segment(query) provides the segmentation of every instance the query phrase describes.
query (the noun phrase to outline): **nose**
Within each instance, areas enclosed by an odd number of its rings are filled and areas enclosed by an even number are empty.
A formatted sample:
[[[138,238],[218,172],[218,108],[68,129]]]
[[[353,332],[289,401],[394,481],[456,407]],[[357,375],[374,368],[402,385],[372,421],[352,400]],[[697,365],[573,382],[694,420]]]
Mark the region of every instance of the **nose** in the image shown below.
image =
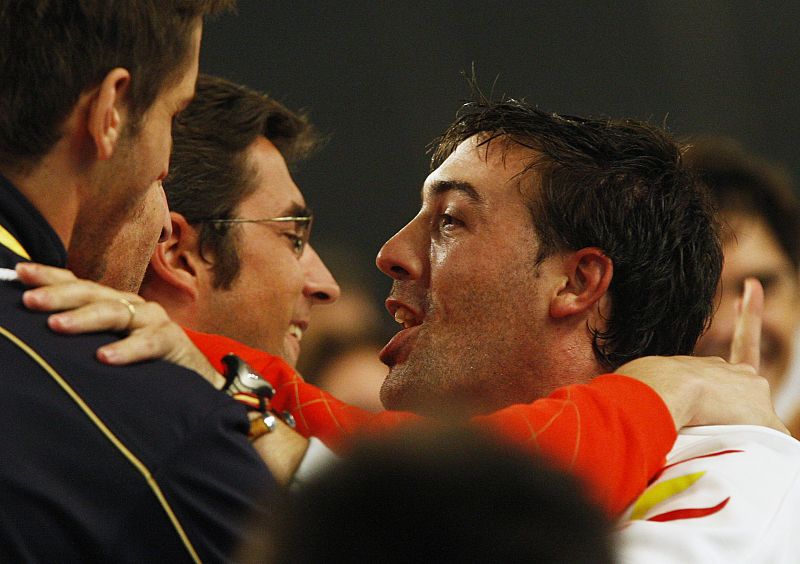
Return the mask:
[[[329,304],[335,302],[340,296],[340,289],[334,278],[312,246],[309,243],[306,247],[301,258],[305,279],[303,294],[308,298],[316,305]]]
[[[423,269],[423,259],[415,252],[415,248],[422,248],[415,245],[419,230],[416,225],[417,217],[400,230],[383,245],[376,258],[376,265],[383,273],[396,280],[408,280],[421,278]]]
[[[160,192],[160,200],[163,205],[163,211],[161,233],[159,239],[159,243],[168,240],[172,233],[172,223],[166,195],[161,181],[159,181],[157,190]]]

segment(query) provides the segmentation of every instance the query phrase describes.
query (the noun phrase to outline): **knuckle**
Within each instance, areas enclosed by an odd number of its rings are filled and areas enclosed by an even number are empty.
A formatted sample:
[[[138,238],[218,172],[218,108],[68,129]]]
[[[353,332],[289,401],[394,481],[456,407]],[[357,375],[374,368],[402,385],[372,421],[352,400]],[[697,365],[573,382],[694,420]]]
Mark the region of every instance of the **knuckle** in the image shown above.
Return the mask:
[[[749,376],[759,376],[755,368],[751,364],[743,362],[739,362],[734,366],[741,372]]]
[[[141,301],[136,304],[137,310],[146,315],[152,325],[160,328],[169,318],[164,308],[156,302],[146,301]]]
[[[160,303],[156,302],[146,302],[150,307],[162,317],[166,319],[170,319],[169,318],[166,311]]]
[[[144,356],[144,358],[156,358],[160,356],[161,350],[161,345],[162,341],[151,334],[141,335],[139,341],[139,350]]]

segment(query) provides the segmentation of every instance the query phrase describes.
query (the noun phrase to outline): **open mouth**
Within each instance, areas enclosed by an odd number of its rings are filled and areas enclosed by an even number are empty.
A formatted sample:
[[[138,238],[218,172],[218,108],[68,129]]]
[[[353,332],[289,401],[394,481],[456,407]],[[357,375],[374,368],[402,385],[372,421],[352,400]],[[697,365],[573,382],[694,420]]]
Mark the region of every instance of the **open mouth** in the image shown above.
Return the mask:
[[[422,324],[424,316],[421,314],[391,298],[386,301],[386,307],[392,315],[397,323],[401,325],[402,329],[388,342],[379,355],[381,361],[388,366],[391,367],[404,361],[408,356],[412,350],[416,335],[419,331],[418,327]]]
[[[288,333],[299,341],[302,340],[303,335],[304,331],[302,327],[297,324],[294,323],[290,324]]]
[[[410,308],[393,300],[387,300],[387,307],[390,313],[392,314],[395,321],[406,329],[422,324],[422,316]]]

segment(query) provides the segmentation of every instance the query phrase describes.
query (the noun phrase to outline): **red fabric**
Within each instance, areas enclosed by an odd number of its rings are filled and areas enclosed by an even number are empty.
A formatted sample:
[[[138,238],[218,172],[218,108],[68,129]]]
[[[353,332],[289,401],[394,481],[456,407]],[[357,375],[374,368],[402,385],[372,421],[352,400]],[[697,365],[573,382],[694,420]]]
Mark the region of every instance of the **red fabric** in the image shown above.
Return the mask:
[[[660,522],[664,522],[676,520],[687,519],[700,518],[715,514],[722,510],[730,500],[730,496],[718,504],[712,507],[704,508],[681,509],[659,514],[647,519],[649,521]]]
[[[745,451],[737,449],[730,449],[697,456],[696,456],[667,465],[660,469],[658,473],[650,479],[652,483],[662,475],[664,471],[684,463],[694,460],[719,456],[736,453],[744,453]]]
[[[560,466],[574,473],[587,484],[590,495],[613,515],[621,513],[645,488],[648,482],[660,469],[676,438],[673,420],[661,398],[649,387],[636,380],[624,376],[611,374],[597,377],[588,384],[567,386],[559,389],[546,398],[527,404],[514,405],[491,414],[474,417],[473,421],[532,452],[546,456]],[[351,436],[365,432],[380,432],[421,418],[411,413],[391,412],[372,413],[344,403],[305,381],[281,359],[223,337],[186,330],[188,335],[219,371],[224,370],[220,359],[231,351],[247,362],[274,386],[276,393],[272,401],[273,410],[291,412],[297,423],[297,430],[305,436],[316,436],[334,451],[342,452]]]

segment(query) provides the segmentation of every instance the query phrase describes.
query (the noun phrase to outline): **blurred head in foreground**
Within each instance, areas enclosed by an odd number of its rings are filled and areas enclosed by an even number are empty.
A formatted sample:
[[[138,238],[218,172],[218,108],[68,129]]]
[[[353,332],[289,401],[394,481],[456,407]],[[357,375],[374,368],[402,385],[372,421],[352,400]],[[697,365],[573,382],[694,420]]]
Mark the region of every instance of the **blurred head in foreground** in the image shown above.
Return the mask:
[[[388,440],[364,442],[293,497],[280,512],[271,516],[255,528],[254,543],[246,551],[245,562],[307,563],[330,562],[371,563],[418,562],[540,562],[603,563],[612,562],[609,527],[600,512],[585,500],[576,480],[513,448],[493,441],[473,430],[440,430],[434,433],[406,432]]]

